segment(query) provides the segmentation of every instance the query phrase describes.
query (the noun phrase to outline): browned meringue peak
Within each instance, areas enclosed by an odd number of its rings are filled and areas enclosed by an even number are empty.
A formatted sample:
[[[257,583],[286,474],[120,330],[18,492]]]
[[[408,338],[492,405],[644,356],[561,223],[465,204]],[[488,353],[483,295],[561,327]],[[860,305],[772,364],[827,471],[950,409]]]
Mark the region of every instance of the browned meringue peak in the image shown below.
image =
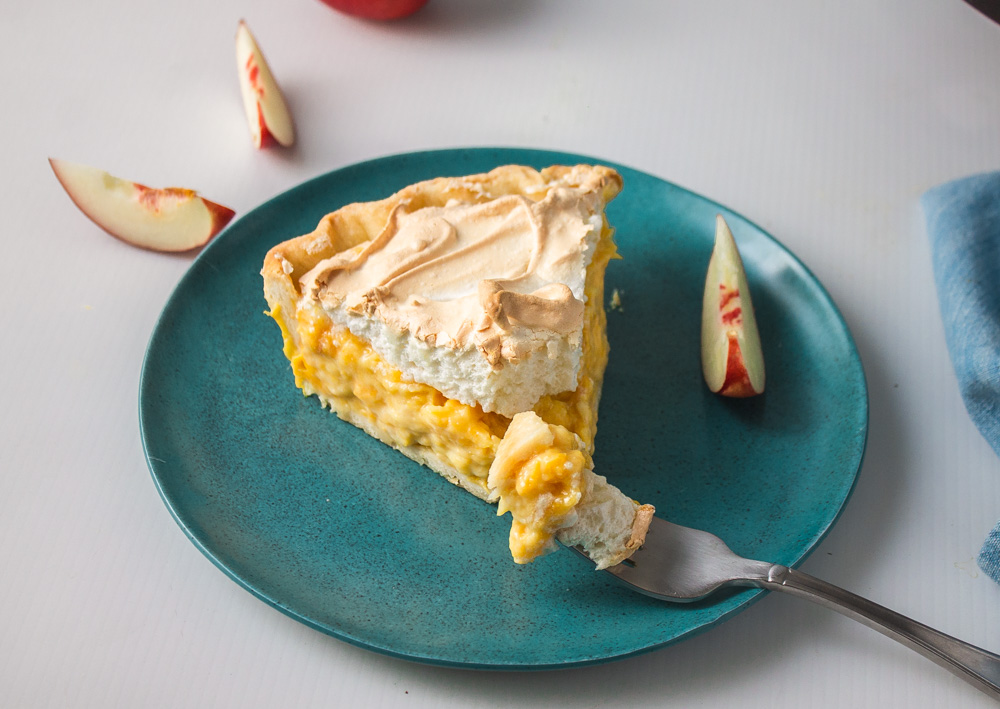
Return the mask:
[[[480,303],[490,320],[503,330],[508,331],[519,325],[535,329],[545,329],[564,334],[571,333],[583,316],[584,303],[575,298],[571,289],[564,283],[554,283],[544,286],[528,295],[507,289],[509,282],[495,279],[483,279],[479,284]]]
[[[560,336],[578,339],[582,330],[585,272],[602,225],[602,195],[589,184],[582,188],[555,184],[539,202],[520,195],[505,195],[483,202],[456,202],[409,211],[405,201],[393,210],[383,231],[374,239],[319,263],[300,280],[306,297],[319,300],[324,308],[380,320],[397,332],[407,333],[433,346],[456,348],[477,347],[496,369],[506,360],[514,361],[545,345],[546,337]]]

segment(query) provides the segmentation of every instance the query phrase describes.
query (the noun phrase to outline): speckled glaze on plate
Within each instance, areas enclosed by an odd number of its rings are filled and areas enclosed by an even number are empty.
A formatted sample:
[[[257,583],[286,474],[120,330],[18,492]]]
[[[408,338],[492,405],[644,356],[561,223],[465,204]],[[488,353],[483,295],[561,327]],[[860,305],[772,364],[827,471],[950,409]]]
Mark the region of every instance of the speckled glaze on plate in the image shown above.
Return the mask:
[[[839,515],[853,488],[865,448],[868,411],[864,374],[850,333],[827,293],[803,265],[771,237],[736,213],[657,177],[583,155],[510,148],[474,148],[402,154],[346,167],[306,182],[239,218],[199,255],[169,300],[153,333],[143,367],[140,391],[141,432],[151,474],[169,510],[195,545],[235,581],[282,612],[334,637],[381,653],[439,665],[500,669],[534,669],[585,665],[641,653],[702,632],[748,606],[762,591],[744,590],[691,605],[663,604],[630,592],[565,550],[522,567],[512,563],[507,550],[508,517],[496,518],[494,509],[332,415],[296,390],[277,327],[266,315],[259,273],[265,251],[280,241],[310,231],[324,214],[352,201],[379,199],[419,179],[477,173],[506,163],[544,165],[603,162],[621,170],[625,188],[608,210],[622,257],[608,268],[606,292],[620,291],[622,307],[607,314],[611,353],[601,408],[595,468],[636,499],[652,503],[663,518],[715,532],[743,555],[795,566],[818,544]],[[710,394],[702,382],[699,359],[700,300],[718,212],[726,217],[741,248],[758,316],[768,370],[767,393],[752,400],[728,400]]]

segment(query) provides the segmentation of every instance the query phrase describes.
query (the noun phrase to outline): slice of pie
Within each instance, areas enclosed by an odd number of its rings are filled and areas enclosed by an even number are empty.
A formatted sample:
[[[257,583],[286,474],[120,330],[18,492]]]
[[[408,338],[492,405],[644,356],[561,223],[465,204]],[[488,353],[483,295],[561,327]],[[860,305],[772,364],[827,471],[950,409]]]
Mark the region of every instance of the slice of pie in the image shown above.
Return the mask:
[[[604,271],[616,252],[603,208],[622,188],[621,176],[607,166],[552,166],[541,171],[521,166],[504,166],[480,175],[435,179],[414,184],[381,201],[350,204],[324,217],[314,232],[279,244],[266,254],[262,272],[270,314],[280,327],[297,386],[349,422],[486,501],[504,500],[504,509],[541,509],[522,531],[542,531],[530,551],[514,555],[526,561],[552,546],[549,539],[585,515],[580,511],[608,509],[588,504],[588,499],[606,489],[582,473],[588,468],[596,431],[597,409],[608,352],[603,304]],[[575,462],[583,456],[574,503],[538,506],[539,490],[500,482],[515,476],[524,460],[514,460],[490,485],[490,469],[502,444],[522,452],[539,440],[532,426],[510,426],[513,417],[534,411],[533,423],[555,432],[551,443]],[[629,513],[612,515],[608,527],[582,545],[604,560],[620,560],[640,544],[648,524],[648,510],[628,500]],[[518,506],[519,488],[529,500]]]

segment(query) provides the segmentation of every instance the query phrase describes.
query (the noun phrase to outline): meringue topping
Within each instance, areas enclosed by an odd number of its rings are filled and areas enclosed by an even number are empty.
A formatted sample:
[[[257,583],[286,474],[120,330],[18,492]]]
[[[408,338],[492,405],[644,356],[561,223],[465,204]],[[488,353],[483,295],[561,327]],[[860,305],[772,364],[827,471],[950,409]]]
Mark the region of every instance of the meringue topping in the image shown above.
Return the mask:
[[[557,336],[579,342],[583,325],[585,273],[602,226],[600,191],[558,184],[537,201],[522,195],[506,195],[482,202],[451,201],[446,204],[413,209],[407,201],[396,205],[378,237],[324,260],[300,279],[304,297],[318,301],[327,311],[338,309],[357,316],[380,320],[396,332],[418,338],[431,346],[459,349],[476,347],[495,370],[545,346],[546,340]]]

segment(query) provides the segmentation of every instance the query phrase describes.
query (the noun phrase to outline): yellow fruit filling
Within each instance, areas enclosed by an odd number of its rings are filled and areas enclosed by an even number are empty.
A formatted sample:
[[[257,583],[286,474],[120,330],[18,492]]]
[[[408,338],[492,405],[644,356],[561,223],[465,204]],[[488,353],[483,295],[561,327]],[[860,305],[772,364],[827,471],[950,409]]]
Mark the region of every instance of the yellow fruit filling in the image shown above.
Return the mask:
[[[553,548],[555,533],[569,522],[570,515],[583,496],[584,471],[593,468],[590,457],[583,448],[583,441],[563,426],[547,424],[536,415],[525,413],[516,415],[509,428],[508,434],[499,448],[489,476],[489,486],[499,492],[498,516],[510,511],[513,519],[509,537],[509,546],[514,562],[521,564],[528,563]]]

